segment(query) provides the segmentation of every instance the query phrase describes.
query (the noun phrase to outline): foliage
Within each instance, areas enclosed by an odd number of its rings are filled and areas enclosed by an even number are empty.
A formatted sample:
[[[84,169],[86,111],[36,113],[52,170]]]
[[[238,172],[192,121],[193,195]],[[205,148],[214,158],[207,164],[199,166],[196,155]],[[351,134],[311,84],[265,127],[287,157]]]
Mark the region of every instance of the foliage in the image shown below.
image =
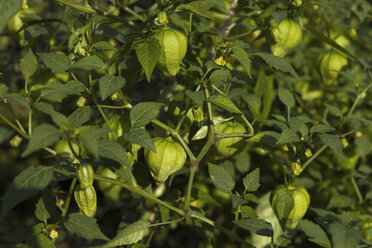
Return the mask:
[[[371,38],[372,5],[368,1],[234,0],[162,0],[154,1],[132,0],[55,0],[1,0],[0,7],[0,147],[1,180],[0,245],[22,247],[52,247],[66,245],[76,247],[371,247],[372,200],[371,167],[372,135],[372,119],[370,89],[372,85]]]

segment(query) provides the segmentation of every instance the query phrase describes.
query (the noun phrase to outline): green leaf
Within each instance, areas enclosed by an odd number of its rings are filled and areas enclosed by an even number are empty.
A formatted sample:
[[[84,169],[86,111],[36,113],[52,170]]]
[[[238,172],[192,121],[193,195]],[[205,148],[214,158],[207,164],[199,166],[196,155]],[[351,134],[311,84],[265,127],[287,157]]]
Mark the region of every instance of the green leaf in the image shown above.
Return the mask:
[[[41,90],[41,94],[40,97],[48,101],[56,102],[60,102],[66,97],[69,95],[78,95],[86,89],[86,87],[79,81],[72,80],[65,83],[65,84],[52,82],[47,84],[48,88],[46,89]]]
[[[115,142],[107,140],[103,140],[99,142],[98,149],[99,156],[102,157],[106,158],[111,159],[121,164],[125,165],[130,166],[129,160],[128,159],[122,146],[119,144]]]
[[[8,212],[14,207],[25,200],[39,192],[45,189],[53,179],[54,175],[52,168],[43,166],[38,166],[37,168],[29,167],[24,170],[16,177],[14,179],[12,183],[8,188],[5,193],[2,200],[1,217],[2,220]]]
[[[26,109],[31,110],[31,109],[25,97],[24,97],[18,93],[10,93],[12,94],[7,94],[6,97],[7,99],[16,103],[20,105],[21,106],[25,107]]]
[[[259,133],[248,139],[248,142],[252,143],[256,143],[256,142],[269,144],[273,145],[277,143],[280,137],[280,134],[277,133],[272,131],[263,131]]]
[[[146,234],[150,225],[149,221],[144,220],[140,220],[131,224],[124,229],[118,232],[117,236],[103,246],[104,248],[109,247],[118,247],[118,246],[134,244],[143,239],[143,238]]]
[[[233,223],[240,227],[244,229],[252,232],[258,235],[270,237],[273,236],[274,232],[271,224],[268,222],[262,219],[250,218],[246,219],[242,219],[233,221]]]
[[[29,50],[26,54],[20,61],[20,68],[23,75],[26,80],[27,80],[34,74],[36,70],[37,62],[36,58],[33,53],[31,49],[29,49]]]
[[[41,197],[36,205],[35,214],[36,217],[41,221],[45,222],[51,217],[54,212],[56,208],[56,201],[55,197],[50,190],[45,190],[43,193],[42,197]]]
[[[229,98],[221,95],[213,95],[208,98],[207,97],[207,101],[212,103],[230,112],[240,114],[242,113]]]
[[[93,112],[92,108],[88,106],[84,106],[84,107],[76,109],[75,111],[68,116],[68,119],[71,124],[73,128],[77,128],[84,124],[85,123],[90,120],[91,117]]]
[[[299,132],[300,132],[303,137],[307,136],[309,132],[309,130],[305,122],[304,122],[300,119],[296,117],[292,117],[290,120],[289,124],[290,128],[295,130]]]
[[[279,87],[278,91],[278,95],[281,102],[289,108],[293,108],[295,105],[295,100],[291,92],[285,88],[283,87]]]
[[[342,144],[341,139],[334,135],[328,134],[320,134],[319,136],[322,142],[330,147],[330,149],[334,152],[339,156],[346,159],[342,152]]]
[[[4,0],[0,2],[0,17],[1,15],[0,22],[0,35],[7,24],[10,19],[21,9],[22,3],[24,1],[20,0]]]
[[[4,83],[0,83],[0,99],[4,98],[6,96],[8,92],[8,88]]]
[[[52,69],[50,70],[54,73],[61,73],[65,72],[69,69],[71,65],[71,61],[70,60],[67,56],[63,54],[51,53],[37,53],[37,54],[43,61],[47,68]]]
[[[359,242],[361,242],[361,238],[360,233],[356,228],[348,227],[336,222],[329,225],[328,231],[331,235],[332,241],[332,248],[343,248],[358,247]]]
[[[47,229],[44,224],[45,223],[39,223],[33,226],[28,238],[29,240],[29,244],[31,248],[54,248],[55,246],[52,240],[48,237],[46,232],[44,231],[47,230]]]
[[[126,141],[128,141],[133,144],[137,144],[142,146],[143,148],[148,149],[154,152],[156,152],[156,148],[155,148],[151,137],[149,133],[145,130],[141,128],[140,128],[131,129],[131,130],[129,134],[125,134],[123,135]]]
[[[199,91],[194,91],[196,92],[189,90],[185,90],[185,94],[196,104],[201,107],[202,107],[205,99],[205,96],[203,92]]]
[[[248,107],[250,111],[256,120],[257,119],[258,119],[260,115],[261,107],[261,99],[257,96],[253,94],[248,94],[248,95],[242,98],[248,105]]]
[[[99,142],[97,137],[93,135],[90,131],[90,129],[87,129],[79,133],[78,138],[79,140],[90,153],[97,159],[98,159],[99,149]]]
[[[150,82],[151,76],[154,69],[159,59],[161,48],[161,47],[157,39],[153,38],[149,38],[136,47],[136,53],[139,61],[145,72],[146,76],[148,82]]]
[[[250,78],[251,78],[251,60],[250,60],[248,55],[246,51],[243,49],[237,46],[231,46],[232,51],[237,60],[238,60]]]
[[[319,133],[325,133],[330,132],[335,130],[335,128],[333,128],[333,127],[322,124],[319,124],[312,126],[310,130],[310,134]]]
[[[67,221],[63,224],[70,233],[75,234],[84,238],[88,240],[94,239],[109,240],[101,231],[94,217],[89,217],[79,213],[73,213],[69,215]]]
[[[200,16],[210,19],[212,19],[212,15],[211,14],[208,10],[214,6],[214,3],[209,1],[210,2],[202,1],[193,1],[191,2],[186,4],[182,4],[178,6],[177,6],[176,10],[186,10]]]
[[[21,156],[24,157],[44,147],[47,147],[52,145],[57,142],[60,138],[60,136],[59,132],[55,127],[48,124],[43,123],[35,128],[32,133],[30,137],[30,140],[26,149],[22,154]]]
[[[260,70],[255,88],[254,87],[254,92],[256,96],[258,96],[261,100],[262,104],[262,108],[258,120],[266,120],[270,114],[272,103],[275,98],[274,81],[274,74],[268,75],[266,74],[264,70]]]
[[[137,104],[132,108],[130,112],[131,128],[138,128],[146,125],[150,123],[152,120],[156,119],[159,114],[160,108],[164,105],[163,103],[153,102],[142,102]]]
[[[327,235],[325,231],[318,225],[308,220],[301,220],[299,224],[299,228],[304,232],[309,239],[309,241],[310,241],[322,247],[326,248],[330,248],[332,247]]]
[[[101,94],[102,101],[103,101],[117,91],[123,87],[124,87],[125,83],[125,79],[123,77],[119,76],[116,77],[112,75],[103,75],[99,80],[99,86]]]
[[[271,54],[267,53],[255,53],[255,55],[257,55],[261,57],[267,64],[270,64],[275,68],[283,72],[289,73],[298,80],[299,80],[297,73],[295,71],[292,66],[288,63],[286,59],[281,57],[275,56]]]
[[[281,134],[279,139],[276,144],[283,144],[287,143],[298,142],[300,140],[295,130],[294,130],[290,128],[285,130],[281,133]]]
[[[88,56],[84,57],[75,63],[71,65],[71,68],[87,70],[92,70],[102,68],[104,68],[104,62],[98,56],[94,55],[90,56]]]
[[[251,172],[244,177],[243,182],[244,186],[246,191],[250,192],[255,191],[259,188],[260,184],[259,182],[260,176],[260,170],[261,169],[257,168]]]
[[[62,114],[54,110],[53,106],[51,104],[43,103],[45,102],[40,102],[34,105],[34,107],[38,110],[51,116],[52,119],[54,123],[55,123],[60,127],[67,129],[68,126],[70,126],[68,118]]]
[[[226,168],[221,166],[210,163],[208,163],[208,169],[210,177],[215,186],[219,189],[226,193],[231,194],[231,190],[235,187],[235,182],[233,177]]]
[[[330,113],[335,116],[342,118],[343,116],[342,111],[337,107],[331,105],[325,104],[325,105],[327,108],[329,112]]]

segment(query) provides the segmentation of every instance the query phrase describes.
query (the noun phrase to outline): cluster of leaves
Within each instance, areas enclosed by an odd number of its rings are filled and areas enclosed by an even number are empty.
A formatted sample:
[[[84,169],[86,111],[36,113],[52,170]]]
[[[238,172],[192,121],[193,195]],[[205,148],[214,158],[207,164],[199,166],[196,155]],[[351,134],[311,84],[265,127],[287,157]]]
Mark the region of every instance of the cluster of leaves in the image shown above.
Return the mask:
[[[0,58],[0,154],[2,190],[0,221],[0,244],[26,244],[32,247],[51,247],[64,242],[79,247],[113,247],[129,245],[133,247],[270,247],[370,247],[372,240],[362,223],[372,222],[372,186],[371,182],[372,118],[369,95],[371,84],[371,37],[372,6],[366,1],[303,1],[242,0],[166,1],[113,0],[109,1],[57,0],[58,5],[42,0],[4,0],[0,5]],[[151,138],[169,136],[182,145],[188,155],[186,165],[162,184],[155,184],[144,159],[143,150],[157,151]],[[156,67],[161,53],[161,46],[152,34],[160,27],[155,20],[160,11],[166,12],[169,20],[168,26],[183,32],[188,38],[187,52],[176,77],[167,77]],[[281,199],[275,217],[269,202],[269,194],[278,184],[298,183],[306,187],[310,195],[310,209],[295,230],[287,230],[276,220],[287,217],[293,206],[293,198]],[[94,186],[97,190],[97,214],[93,217],[82,215],[72,197],[76,182],[76,169],[81,162],[89,162],[96,170]],[[271,55],[270,48],[275,42],[270,33],[271,22],[281,23],[286,17],[299,22],[304,33],[301,43],[282,57]],[[325,51],[334,51],[346,57],[349,64],[336,74],[337,78],[331,82],[322,75],[319,60]],[[213,143],[230,137],[244,138],[244,150],[230,157],[217,159],[213,153]],[[218,134],[215,129],[220,123],[231,119],[243,123],[247,133]],[[53,146],[62,140],[66,141],[73,154],[59,153]],[[117,178],[98,175],[101,168],[110,168]],[[194,108],[201,110],[196,118],[190,114]],[[110,191],[112,185],[121,187],[119,191]],[[111,187],[99,187],[103,181]]]

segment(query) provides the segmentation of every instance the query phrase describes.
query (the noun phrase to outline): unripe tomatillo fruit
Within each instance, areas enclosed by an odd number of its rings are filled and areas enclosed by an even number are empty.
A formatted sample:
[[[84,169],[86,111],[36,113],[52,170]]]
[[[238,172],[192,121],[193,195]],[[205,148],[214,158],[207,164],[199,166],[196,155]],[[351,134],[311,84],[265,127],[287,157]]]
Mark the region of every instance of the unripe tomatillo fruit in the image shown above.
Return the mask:
[[[79,186],[81,185],[78,185],[75,190],[74,193],[75,200],[78,205],[81,212],[87,216],[91,217],[95,215],[97,207],[97,201],[96,194],[95,190],[93,186],[90,186],[84,189]]]
[[[276,56],[282,57],[293,48],[299,44],[302,39],[302,30],[300,25],[296,22],[290,19],[285,18],[279,25],[274,20],[272,21],[271,34],[276,43],[271,46],[271,52]]]
[[[278,201],[278,192],[284,188],[286,188],[293,198],[293,206],[287,219],[285,224],[286,228],[291,229],[295,229],[297,225],[306,213],[310,203],[310,197],[305,187],[299,185],[293,184],[287,185],[289,186],[281,185],[277,186],[270,196],[270,200],[272,208],[277,217],[279,218],[278,208],[279,204],[284,204],[279,202]]]
[[[155,31],[154,38],[158,40],[161,48],[159,59],[157,64],[159,68],[165,76],[175,76],[178,72],[180,68],[180,64],[182,60],[186,54],[187,48],[187,38],[184,34],[177,30],[167,27],[163,27]]]
[[[338,52],[333,51],[329,51],[324,53],[319,56],[318,61],[320,68],[320,72],[325,81],[334,81],[338,76],[339,72],[342,68],[348,64],[347,59],[344,55]]]
[[[54,150],[58,153],[63,153],[67,154],[70,158],[75,159],[75,158],[74,154],[79,155],[80,148],[78,147],[80,146],[73,142],[71,142],[71,146],[74,152],[75,153],[73,153],[69,145],[69,142],[66,140],[59,140],[55,146]]]
[[[232,156],[233,155],[238,153],[243,150],[246,144],[246,143],[242,137],[228,137],[230,138],[226,138],[220,139],[213,145],[212,150],[215,160],[220,159]],[[238,122],[234,121],[225,121],[227,122],[222,122],[219,126],[216,131],[220,134],[235,133],[246,133],[246,130],[244,126]]]
[[[182,168],[186,161],[186,153],[182,146],[177,142],[173,141],[171,137],[165,138],[155,137],[157,138],[153,138],[153,142],[156,149],[156,153],[150,150],[145,149],[144,155],[152,176],[159,184],[167,180],[170,175]]]
[[[76,173],[77,178],[80,183],[80,187],[84,189],[93,185],[94,177],[94,170],[92,166],[92,165],[85,163],[79,166]]]

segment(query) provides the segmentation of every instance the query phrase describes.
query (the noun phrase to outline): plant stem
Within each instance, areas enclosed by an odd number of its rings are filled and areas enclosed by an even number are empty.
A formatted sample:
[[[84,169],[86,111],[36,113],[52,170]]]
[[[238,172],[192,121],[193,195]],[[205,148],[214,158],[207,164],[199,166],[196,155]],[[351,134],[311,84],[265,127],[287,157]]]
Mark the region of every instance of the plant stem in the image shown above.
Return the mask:
[[[190,203],[191,195],[192,191],[193,183],[198,166],[199,162],[197,160],[193,160],[190,165],[190,172],[189,177],[188,184],[186,192],[185,204],[184,208],[185,210],[189,210],[190,208]]]
[[[1,119],[7,124],[20,134],[22,136],[27,139],[29,139],[29,136],[13,123],[6,117],[2,114],[0,112],[0,119]]]
[[[317,157],[329,146],[327,145],[323,145],[316,153],[303,164],[302,168],[304,171],[306,167]]]
[[[353,173],[351,170],[350,175],[350,179],[354,189],[357,195],[359,204],[362,204],[363,202],[363,197],[361,193],[357,184],[353,175]]]
[[[134,193],[154,202],[167,208],[177,213],[182,216],[185,216],[185,212],[182,209],[175,207],[168,203],[159,199],[143,190],[139,188],[114,179],[109,178],[97,175],[95,175],[94,178],[95,180],[102,181],[118,185]]]
[[[74,189],[77,181],[76,177],[74,177],[72,181],[68,192],[62,214],[61,215],[62,218],[66,216],[68,211],[72,196],[73,192]]]
[[[366,95],[367,91],[372,87],[372,83],[371,83],[360,93],[359,93],[353,104],[348,113],[346,117],[347,117],[347,118],[351,116],[351,115],[355,109],[360,99],[363,99]]]
[[[185,216],[182,217],[178,219],[166,222],[152,224],[148,227],[162,226],[160,225],[167,225],[180,222],[184,220],[185,218]]]

